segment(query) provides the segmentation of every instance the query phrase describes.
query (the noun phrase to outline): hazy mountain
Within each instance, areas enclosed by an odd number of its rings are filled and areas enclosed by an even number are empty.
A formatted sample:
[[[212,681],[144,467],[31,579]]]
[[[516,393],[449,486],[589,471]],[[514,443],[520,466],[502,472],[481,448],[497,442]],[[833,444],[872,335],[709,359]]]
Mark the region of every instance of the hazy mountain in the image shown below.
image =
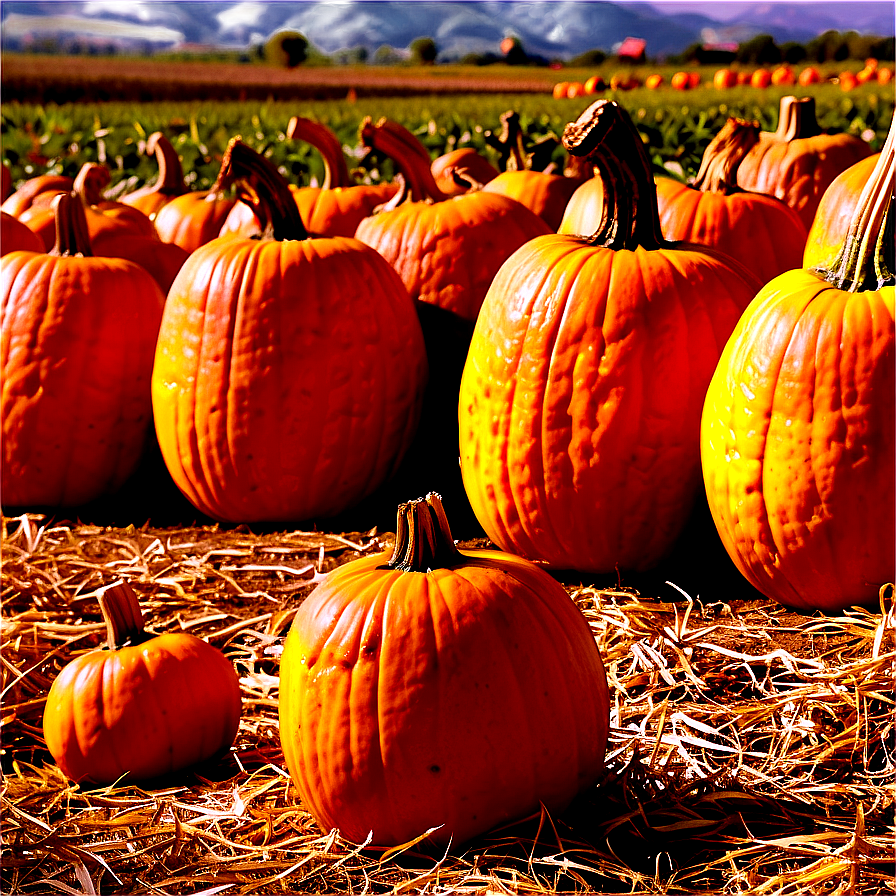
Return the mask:
[[[602,2],[598,0],[452,0],[446,3],[423,0],[323,0],[319,2],[194,0],[97,0],[41,2],[37,0],[5,0],[0,6],[3,46],[27,45],[50,34],[167,47],[189,44],[246,48],[282,29],[300,30],[323,54],[364,45],[371,54],[382,45],[404,50],[418,37],[433,37],[443,60],[455,59],[472,52],[496,52],[503,37],[517,36],[528,53],[563,60],[595,48],[609,52],[629,35],[645,39],[650,57],[677,53],[697,42],[743,41],[760,33],[769,33],[779,42],[809,40],[828,29],[887,35],[894,34],[894,2],[763,2],[730,4],[740,9],[735,19],[728,20],[725,3]]]

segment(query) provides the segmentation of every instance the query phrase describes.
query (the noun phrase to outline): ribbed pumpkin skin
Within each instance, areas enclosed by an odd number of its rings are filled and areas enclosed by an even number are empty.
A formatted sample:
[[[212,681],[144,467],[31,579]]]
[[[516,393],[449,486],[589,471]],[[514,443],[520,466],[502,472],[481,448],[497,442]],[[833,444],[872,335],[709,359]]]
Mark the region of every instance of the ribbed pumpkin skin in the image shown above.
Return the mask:
[[[231,745],[239,727],[241,700],[239,681],[231,662],[219,651],[197,637],[184,633],[169,633],[152,638],[144,643],[115,650],[97,650],[74,659],[55,679],[48,695],[44,718],[44,730],[47,746],[62,771],[72,780],[111,784],[127,773],[127,782],[151,779],[203,762]]]
[[[760,285],[745,272],[697,249],[615,250],[593,247],[574,237],[554,235],[531,241],[507,261],[497,275],[478,318],[461,383],[459,410],[461,469],[470,504],[488,536],[503,549],[558,568],[605,573],[620,569],[641,570],[655,565],[669,549],[684,524],[700,481],[699,424],[705,391],[726,340]]]
[[[843,246],[858,198],[880,157],[880,152],[856,163],[837,176],[825,190],[809,231],[801,263],[793,266],[810,269],[823,265],[831,266]]]
[[[363,219],[372,214],[376,207],[388,201],[399,187],[392,184],[362,185],[324,189],[313,187],[291,188],[302,219],[309,232],[322,235],[351,237],[355,235],[358,226]]]
[[[177,196],[165,204],[156,214],[153,220],[156,231],[162,241],[174,243],[190,253],[218,237],[230,212],[238,202],[225,194],[210,193],[205,191],[194,191]]]
[[[484,191],[507,196],[520,202],[544,220],[552,232],[556,232],[560,226],[567,203],[577,188],[583,183],[582,179],[537,171],[524,170],[502,172],[483,186]]]
[[[235,521],[300,520],[337,514],[370,493],[394,471],[416,428],[426,371],[424,342],[413,306],[394,271],[375,253],[352,238],[261,241],[224,236],[193,252],[169,291],[153,372],[153,408],[162,456],[176,484],[196,507],[213,518]]]
[[[895,564],[894,493],[896,387],[894,383],[894,287],[851,294],[838,290],[806,270],[787,272],[764,287],[744,315],[726,347],[707,393],[701,433],[702,465],[710,509],[723,543],[740,571],[760,591],[786,605],[832,611],[876,599],[881,585],[893,581]]]
[[[478,191],[457,196],[436,203],[410,202],[364,219],[356,230],[357,238],[374,248],[395,268],[413,298],[436,305],[467,320],[475,320],[490,284],[501,265],[512,253],[530,239],[550,232],[548,226],[535,214],[516,201],[505,196]]]
[[[800,267],[808,231],[798,214],[780,200],[764,194],[736,192],[729,195],[699,190],[669,178],[658,178],[656,182],[658,207],[663,234],[667,240],[690,242],[717,249],[734,258],[749,269],[765,284],[780,274]]]
[[[761,132],[759,141],[746,155],[738,168],[737,183],[744,190],[767,194],[779,198],[798,213],[808,232],[824,191],[836,176],[856,162],[871,154],[868,144],[848,134],[825,134],[784,142],[777,140],[771,132]]]
[[[286,762],[302,801],[325,831],[337,826],[345,838],[362,843],[372,828],[374,844],[401,844],[441,824],[431,838],[438,843],[460,842],[538,810],[542,801],[553,814],[562,810],[580,790],[594,783],[603,768],[609,719],[606,677],[597,647],[584,617],[557,582],[533,565],[494,551],[469,551],[462,566],[423,573],[378,569],[388,555],[371,556],[336,569],[300,607],[285,644],[280,671],[280,733]]]
[[[0,261],[0,364],[2,368],[2,472],[0,478],[4,506],[79,506],[119,487],[137,467],[151,423],[150,374],[165,299],[148,272],[128,261],[108,258],[65,257],[14,251]]]

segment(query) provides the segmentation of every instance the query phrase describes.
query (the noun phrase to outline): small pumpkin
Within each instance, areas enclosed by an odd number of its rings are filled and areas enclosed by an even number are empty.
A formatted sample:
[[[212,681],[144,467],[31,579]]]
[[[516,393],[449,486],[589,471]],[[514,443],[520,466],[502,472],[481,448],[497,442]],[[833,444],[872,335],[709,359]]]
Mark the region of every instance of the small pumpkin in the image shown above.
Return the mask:
[[[473,147],[462,147],[440,155],[431,164],[431,170],[437,186],[445,195],[456,195],[470,189],[471,183],[486,184],[500,174],[499,170],[486,158]]]
[[[434,843],[459,843],[544,808],[560,813],[578,793],[596,782],[604,766],[609,724],[608,683],[598,648],[585,618],[562,586],[546,572],[519,557],[492,550],[458,551],[438,494],[399,506],[394,550],[338,566],[302,603],[288,633],[280,663],[279,730],[285,761],[302,802],[326,832],[335,827],[348,840],[394,846],[427,834]]]
[[[52,682],[42,718],[45,742],[58,767],[74,782],[105,785],[145,781],[186,769],[230,749],[237,733],[241,711],[240,683],[232,662],[208,642],[184,631],[157,635],[145,630],[138,598],[128,583],[121,581],[101,590],[97,595],[107,629],[107,647],[83,654],[66,665]]]
[[[166,136],[159,130],[150,135],[146,142],[145,153],[154,157],[158,166],[158,175],[154,183],[145,185],[121,196],[120,202],[138,209],[145,214],[150,220],[154,220],[159,210],[174,198],[186,193],[189,189],[185,182],[182,166],[176,150]]]
[[[0,479],[4,507],[75,507],[118,490],[139,465],[151,425],[150,376],[165,296],[147,271],[126,260],[93,257],[82,200],[74,193],[60,195],[55,201],[57,243],[49,253],[15,251],[0,258],[0,337],[2,448]]]
[[[56,175],[46,174],[29,178],[8,196],[4,200],[0,206],[1,210],[17,218],[34,203],[35,199],[42,194],[49,193],[54,196],[61,192],[71,191],[74,187],[74,179],[65,175]]]
[[[485,532],[499,547],[556,568],[602,573],[652,568],[667,554],[683,527],[700,487],[699,422],[706,388],[728,335],[761,284],[736,261],[705,247],[669,242],[662,237],[650,161],[633,122],[618,104],[600,99],[564,130],[564,145],[600,169],[606,206],[595,215],[596,229],[584,235],[551,234],[530,240],[504,263],[493,281],[476,322],[459,392],[460,466],[469,501]]]
[[[737,170],[737,185],[744,190],[772,195],[782,200],[799,214],[808,232],[824,191],[837,175],[856,162],[872,154],[870,147],[860,138],[844,133],[822,133],[815,115],[815,101],[813,96],[796,97],[788,95],[781,98],[778,128],[775,132],[761,131],[759,141],[744,157]]]
[[[352,237],[309,237],[287,184],[271,162],[235,138],[225,153],[219,179],[222,189],[234,185],[265,227],[264,238],[220,237],[195,250],[179,272],[168,294],[152,375],[153,409],[160,450],[173,480],[193,505],[212,518],[236,522],[306,520],[340,513],[370,494],[395,471],[416,429],[427,373],[425,347],[414,305],[396,272],[378,253]]]
[[[707,392],[701,427],[702,468],[709,506],[717,529],[730,556],[747,580],[762,593],[788,606],[834,612],[851,605],[877,602],[880,587],[893,581],[896,568],[896,356],[893,193],[896,182],[896,131],[892,125],[884,147],[856,205],[842,249],[834,263],[786,272],[764,286],[746,310],[725,348]]]

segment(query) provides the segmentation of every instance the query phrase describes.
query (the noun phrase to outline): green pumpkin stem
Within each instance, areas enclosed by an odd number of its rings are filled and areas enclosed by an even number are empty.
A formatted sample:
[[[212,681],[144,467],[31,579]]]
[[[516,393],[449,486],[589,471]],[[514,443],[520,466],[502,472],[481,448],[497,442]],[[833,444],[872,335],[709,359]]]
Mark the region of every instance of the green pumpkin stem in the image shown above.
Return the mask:
[[[261,225],[262,232],[278,241],[307,239],[309,235],[288,184],[273,163],[241,141],[240,137],[233,137],[225,151],[218,177],[212,189],[212,193],[220,192],[235,184],[238,198],[251,207]]]
[[[701,161],[701,165],[693,184],[695,188],[705,192],[712,192],[728,195],[743,191],[737,185],[737,170],[741,162],[750,149],[759,142],[760,126],[759,122],[733,118],[729,118],[725,124],[707,146]]]
[[[107,647],[113,651],[147,641],[156,636],[145,631],[143,617],[138,598],[132,587],[122,580],[101,590],[97,596],[107,629]]]
[[[616,250],[637,248],[655,249],[668,244],[662,235],[655,186],[650,163],[640,135],[628,114],[614,101],[602,99],[594,103],[564,129],[563,144],[569,155],[585,158],[598,171],[603,183],[604,200],[601,218],[596,231],[588,238],[592,244]]]
[[[288,139],[307,143],[320,153],[324,167],[324,178],[320,189],[329,189],[353,186],[341,144],[336,136],[329,128],[318,122],[298,116],[293,116],[287,126],[286,135]]]
[[[896,187],[896,121],[891,127],[878,160],[860,195],[842,248],[829,271],[817,267],[816,272],[838,288],[851,292],[874,290],[896,283],[896,262],[894,256],[893,194]]]
[[[434,569],[455,567],[464,558],[455,546],[439,494],[431,492],[424,498],[401,504],[398,509],[395,544],[391,558],[382,568],[412,572],[428,572]]]
[[[184,178],[182,165],[176,151],[166,136],[160,130],[151,134],[147,141],[145,149],[146,155],[154,155],[159,171],[158,177],[149,192],[172,197],[182,195],[188,191]]]
[[[48,254],[58,257],[69,257],[73,256],[92,257],[92,251],[90,238],[83,201],[78,192],[70,191],[58,195],[52,202],[55,214],[55,244]]]

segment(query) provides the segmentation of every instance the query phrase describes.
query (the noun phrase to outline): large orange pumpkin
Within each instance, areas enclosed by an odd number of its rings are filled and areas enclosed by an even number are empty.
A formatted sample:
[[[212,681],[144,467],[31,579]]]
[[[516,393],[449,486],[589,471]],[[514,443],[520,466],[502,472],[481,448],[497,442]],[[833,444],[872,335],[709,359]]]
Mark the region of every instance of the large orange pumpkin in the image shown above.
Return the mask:
[[[785,96],[781,98],[778,129],[773,132],[761,131],[759,142],[748,152],[738,167],[737,185],[745,190],[773,195],[782,200],[799,214],[808,231],[825,189],[838,174],[871,153],[870,146],[859,138],[845,133],[822,133],[815,116],[815,99],[810,96]]]
[[[361,137],[363,142],[392,158],[400,169],[404,184],[403,189],[386,205],[358,225],[356,236],[383,256],[396,270],[413,298],[442,308],[470,321],[475,319],[492,279],[500,266],[514,251],[530,239],[549,232],[549,226],[536,214],[510,197],[487,192],[484,188],[449,197],[439,191],[432,176],[430,164],[418,151],[419,142],[407,129],[395,122],[383,119],[375,124],[369,119],[362,124]]]
[[[798,214],[779,199],[764,194],[748,192],[736,186],[737,169],[746,152],[759,140],[759,123],[730,118],[705,150],[700,169],[693,184],[687,185],[668,177],[656,178],[658,208],[663,234],[669,240],[690,242],[720,250],[745,265],[764,283],[781,273],[800,265],[808,232]]]
[[[270,235],[266,238],[220,237],[194,251],[170,287],[152,377],[153,407],[160,450],[174,481],[193,504],[210,517],[228,521],[304,520],[337,514],[373,492],[396,468],[416,428],[427,370],[423,338],[413,304],[394,269],[371,248],[352,238],[309,238],[287,185],[271,163],[235,138],[222,161],[221,185],[235,181]]]
[[[121,780],[128,785],[186,769],[229,749],[238,731],[241,711],[241,695],[238,677],[232,663],[216,648],[190,633],[176,632],[157,635],[145,630],[138,599],[132,588],[123,581],[100,590],[98,597],[108,631],[108,649],[98,649],[78,656],[62,669],[51,685],[44,710],[43,729],[47,747],[60,769],[73,781],[109,785]]]
[[[813,271],[798,269],[783,274],[764,287],[745,312],[724,350],[706,397],[701,436],[702,466],[709,506],[721,539],[737,567],[756,589],[786,605],[834,612],[852,604],[877,602],[880,587],[896,579],[896,347],[894,343],[894,243],[893,239],[894,133],[892,126],[885,146],[857,204],[843,248],[835,263]]]
[[[394,551],[356,560],[335,569],[301,605],[287,637],[280,665],[280,736],[286,763],[301,800],[326,832],[335,827],[349,840],[396,846],[428,833],[436,843],[459,843],[546,807],[552,814],[563,810],[579,792],[595,783],[604,765],[609,722],[608,689],[600,654],[585,618],[562,587],[549,574],[521,558],[493,550],[457,551],[437,494],[400,506]]]
[[[56,200],[57,242],[51,253],[13,252],[0,258],[0,333],[2,452],[1,480],[3,506],[76,507],[119,489],[139,464],[151,425],[150,377],[164,299],[154,279],[142,268],[126,260],[92,257],[83,206],[77,194],[63,194]]]
[[[700,486],[699,425],[705,390],[726,340],[760,284],[744,267],[722,255],[695,245],[668,243],[662,238],[649,159],[633,123],[619,105],[601,99],[565,128],[564,143],[571,152],[587,155],[600,170],[607,206],[596,218],[595,232],[586,236],[550,235],[531,240],[506,261],[493,282],[477,320],[461,384],[459,405],[461,468],[470,503],[486,533],[499,547],[555,567],[602,573],[650,568],[665,556],[680,533]]]

